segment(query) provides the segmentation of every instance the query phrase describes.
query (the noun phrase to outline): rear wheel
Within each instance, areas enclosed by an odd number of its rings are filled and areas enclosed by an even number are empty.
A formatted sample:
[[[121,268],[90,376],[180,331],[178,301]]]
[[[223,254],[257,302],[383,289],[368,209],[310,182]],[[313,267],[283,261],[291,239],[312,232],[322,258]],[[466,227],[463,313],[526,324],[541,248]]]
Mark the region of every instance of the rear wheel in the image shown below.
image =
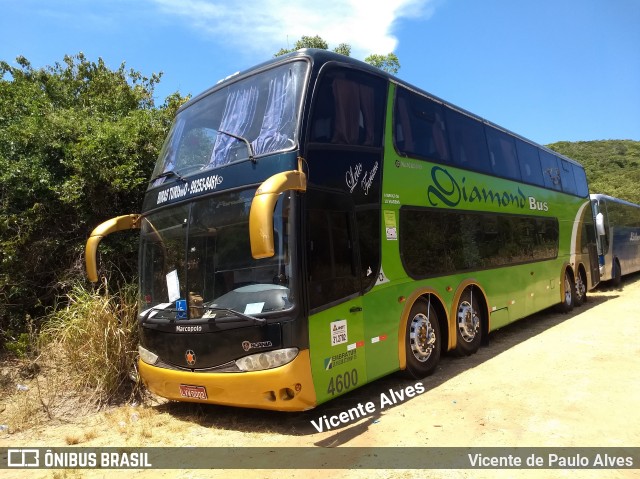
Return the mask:
[[[458,305],[456,315],[456,331],[457,337],[455,353],[459,355],[469,355],[475,353],[480,346],[482,333],[482,314],[479,305],[477,291],[475,294],[473,288],[467,288],[461,296]]]
[[[434,371],[438,363],[440,358],[442,338],[440,332],[440,327],[437,313],[428,301],[418,300],[411,309],[407,324],[405,340],[406,355],[407,359],[405,372],[407,376],[417,379],[425,377]]]
[[[579,306],[586,302],[587,298],[587,282],[586,277],[584,271],[580,269],[576,280],[575,287],[575,305]]]
[[[573,308],[575,303],[575,284],[571,277],[571,276],[568,270],[564,274],[564,293],[563,300],[559,307],[559,308],[562,313],[566,313],[570,312]]]

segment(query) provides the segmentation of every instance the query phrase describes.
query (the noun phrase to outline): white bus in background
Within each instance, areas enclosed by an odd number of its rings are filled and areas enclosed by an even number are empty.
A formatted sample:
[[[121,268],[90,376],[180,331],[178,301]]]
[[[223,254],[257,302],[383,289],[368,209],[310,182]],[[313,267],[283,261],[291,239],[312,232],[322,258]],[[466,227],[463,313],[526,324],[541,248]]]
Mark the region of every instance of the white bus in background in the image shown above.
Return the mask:
[[[597,234],[597,242],[601,281],[610,280],[615,287],[621,283],[621,276],[640,271],[640,205],[602,194],[590,194],[595,217]]]

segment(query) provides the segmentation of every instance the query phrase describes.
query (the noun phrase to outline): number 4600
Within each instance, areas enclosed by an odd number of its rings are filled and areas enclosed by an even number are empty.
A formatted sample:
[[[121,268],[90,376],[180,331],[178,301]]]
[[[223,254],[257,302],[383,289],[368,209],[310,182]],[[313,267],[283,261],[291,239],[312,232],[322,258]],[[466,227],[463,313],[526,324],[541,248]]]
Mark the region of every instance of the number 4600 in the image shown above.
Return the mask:
[[[339,394],[351,388],[356,386],[358,381],[358,373],[356,369],[352,369],[351,371],[348,371],[342,374],[339,374],[331,378],[327,389],[327,393],[331,395]]]

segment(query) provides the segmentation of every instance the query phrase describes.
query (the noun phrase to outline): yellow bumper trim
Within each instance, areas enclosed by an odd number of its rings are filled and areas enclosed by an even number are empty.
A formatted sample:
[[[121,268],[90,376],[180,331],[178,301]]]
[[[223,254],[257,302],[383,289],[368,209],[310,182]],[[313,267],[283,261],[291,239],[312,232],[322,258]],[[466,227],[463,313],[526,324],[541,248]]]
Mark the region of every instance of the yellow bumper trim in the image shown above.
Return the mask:
[[[138,363],[140,375],[146,387],[153,393],[172,400],[207,403],[232,406],[287,411],[301,411],[313,408],[316,404],[316,396],[312,377],[308,350],[302,350],[292,362],[280,367],[262,371],[231,373],[197,373],[156,367],[139,360]],[[180,394],[180,384],[185,385],[206,387],[207,399],[187,398]]]

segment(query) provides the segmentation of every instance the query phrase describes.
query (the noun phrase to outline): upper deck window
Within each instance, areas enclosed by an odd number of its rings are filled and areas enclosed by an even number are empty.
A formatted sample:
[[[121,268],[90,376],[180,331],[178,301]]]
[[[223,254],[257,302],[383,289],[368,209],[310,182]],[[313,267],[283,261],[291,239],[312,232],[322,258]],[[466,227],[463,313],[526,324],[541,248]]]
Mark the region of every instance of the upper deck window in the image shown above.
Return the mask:
[[[443,162],[449,162],[449,152],[446,127],[442,105],[428,98],[400,88],[397,93],[394,116],[395,127],[394,136],[396,148],[403,155],[436,160]]]
[[[222,166],[249,157],[249,143],[255,156],[263,155],[292,148],[297,143],[297,129],[300,106],[308,65],[304,60],[282,65],[247,77],[216,90],[190,105],[178,114],[158,159],[153,177],[169,170],[184,175],[200,170]],[[164,179],[159,178],[157,184]]]
[[[492,173],[486,137],[482,123],[473,118],[449,108],[445,108],[445,114],[449,135],[449,142],[451,147],[454,164],[462,168],[475,170],[486,173]]]
[[[355,70],[344,68],[331,68],[322,75],[317,87],[315,103],[311,120],[310,142],[377,147],[381,146],[384,111],[384,102],[386,97],[385,82],[380,78]]]
[[[562,191],[562,182],[560,168],[557,157],[546,151],[540,149],[540,157],[544,181],[544,186],[551,189]]]

